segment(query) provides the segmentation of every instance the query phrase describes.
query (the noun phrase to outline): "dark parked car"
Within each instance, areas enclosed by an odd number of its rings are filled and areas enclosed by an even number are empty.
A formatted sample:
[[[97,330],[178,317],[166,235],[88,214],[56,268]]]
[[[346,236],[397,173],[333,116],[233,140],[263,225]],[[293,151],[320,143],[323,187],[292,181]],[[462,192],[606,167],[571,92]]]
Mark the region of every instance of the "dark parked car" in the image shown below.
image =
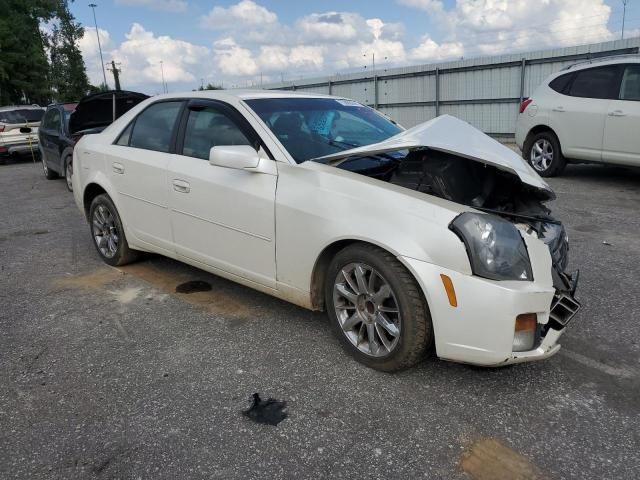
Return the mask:
[[[145,94],[127,91],[111,91],[94,94],[85,97],[77,103],[65,103],[49,105],[39,128],[39,143],[44,173],[47,179],[53,179],[63,175],[66,180],[68,189],[72,192],[72,170],[73,148],[78,140],[85,134],[99,133],[115,120],[139,103],[149,97]]]

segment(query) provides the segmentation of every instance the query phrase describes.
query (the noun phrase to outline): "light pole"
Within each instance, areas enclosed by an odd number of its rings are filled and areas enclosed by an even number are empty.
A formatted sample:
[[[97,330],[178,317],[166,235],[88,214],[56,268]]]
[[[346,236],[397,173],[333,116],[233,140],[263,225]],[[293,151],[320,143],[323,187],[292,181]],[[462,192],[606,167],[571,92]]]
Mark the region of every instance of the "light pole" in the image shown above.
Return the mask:
[[[167,89],[164,77],[163,63],[162,59],[160,62],[161,70],[161,74],[163,89],[163,93],[168,93],[168,89]]]
[[[623,14],[622,27],[622,31],[621,38],[624,39],[625,20],[626,14],[626,8],[628,1],[629,0],[622,0],[623,6]]]
[[[102,71],[103,73],[104,85],[108,88],[104,63],[101,47],[101,44],[99,36],[99,32],[98,30],[95,9],[98,5],[93,3],[88,5],[91,9],[92,8],[96,33],[99,49]]]

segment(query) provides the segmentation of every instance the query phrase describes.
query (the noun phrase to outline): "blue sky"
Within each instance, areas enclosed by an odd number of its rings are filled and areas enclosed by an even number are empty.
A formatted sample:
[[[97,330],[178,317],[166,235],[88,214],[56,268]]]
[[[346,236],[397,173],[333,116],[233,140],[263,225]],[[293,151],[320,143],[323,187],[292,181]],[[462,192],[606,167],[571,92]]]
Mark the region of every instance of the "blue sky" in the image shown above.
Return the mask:
[[[290,80],[306,77],[362,70],[374,51],[379,65],[397,66],[597,42],[619,38],[622,20],[622,0],[436,0],[336,1],[241,0],[229,1],[197,0],[96,0],[99,6],[96,10],[106,62],[114,58],[122,64],[124,86],[152,93],[161,92],[160,65],[162,61],[168,86],[172,91],[194,88],[202,82],[222,83],[226,86],[255,84],[261,81]],[[91,80],[96,83],[102,78],[94,31],[88,31],[81,45]],[[632,0],[627,9],[627,36],[640,34],[640,3]],[[71,6],[72,12],[85,27],[93,27],[93,16],[87,2],[75,1]]]

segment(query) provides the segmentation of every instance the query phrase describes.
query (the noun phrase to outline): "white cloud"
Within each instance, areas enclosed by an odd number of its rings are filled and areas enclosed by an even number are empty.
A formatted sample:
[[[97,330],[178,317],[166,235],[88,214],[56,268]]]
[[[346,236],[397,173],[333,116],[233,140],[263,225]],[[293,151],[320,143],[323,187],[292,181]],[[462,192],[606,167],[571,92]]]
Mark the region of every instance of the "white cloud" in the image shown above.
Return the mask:
[[[182,12],[186,10],[188,5],[187,0],[116,0],[116,4],[131,6],[143,6],[161,10],[177,12]]]
[[[409,57],[413,60],[424,62],[439,61],[458,58],[464,55],[464,45],[460,42],[447,42],[439,44],[434,41],[430,36],[427,35],[422,38],[421,44],[411,50]]]
[[[256,75],[259,71],[258,65],[255,60],[251,51],[241,47],[232,38],[228,37],[214,42],[214,52],[218,66],[223,74],[231,76],[251,76]]]
[[[266,8],[250,0],[243,0],[238,3],[227,8],[216,6],[205,16],[201,20],[201,25],[206,28],[219,30],[234,29],[241,25],[263,27],[277,22],[277,15]]]
[[[79,41],[79,47],[82,53],[90,83],[94,85],[99,85],[103,83],[104,79],[100,59],[97,36],[94,28],[85,28],[83,37]],[[103,29],[99,29],[100,42],[103,50],[103,54],[108,53],[113,48],[113,44],[109,32]],[[105,62],[111,60],[110,53],[109,56],[104,58]],[[108,78],[112,85],[112,79]]]
[[[527,0],[457,0],[454,7],[446,9],[441,1],[434,0],[397,0],[400,4],[426,11],[441,27],[445,32],[445,41],[438,46],[427,34],[420,45],[413,50],[413,57],[418,58],[421,53],[433,53],[436,59],[441,52],[453,51],[457,57],[461,53],[459,47],[462,46],[465,56],[477,56],[605,41],[614,38],[607,26],[612,9],[601,0],[546,0],[535,2]]]

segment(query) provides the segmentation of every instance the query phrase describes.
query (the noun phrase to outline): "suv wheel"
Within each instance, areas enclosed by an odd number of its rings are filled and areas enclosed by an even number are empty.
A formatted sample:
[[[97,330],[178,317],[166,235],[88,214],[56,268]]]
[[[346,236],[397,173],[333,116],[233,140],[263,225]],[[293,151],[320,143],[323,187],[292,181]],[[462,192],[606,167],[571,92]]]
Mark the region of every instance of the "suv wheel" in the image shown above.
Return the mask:
[[[388,372],[406,369],[418,363],[433,347],[433,333],[431,320],[427,304],[415,279],[395,257],[387,252],[371,245],[354,244],[339,252],[334,258],[328,268],[325,286],[325,302],[334,332],[344,347],[355,359],[372,368]]]
[[[523,152],[523,156],[537,173],[544,177],[551,177],[561,174],[566,165],[566,161],[563,156],[557,136],[551,131],[539,133],[530,137],[527,141]]]
[[[129,248],[124,232],[122,223],[114,204],[108,195],[104,194],[96,196],[91,205],[89,215],[91,233],[97,250],[104,262],[112,266],[120,266],[135,261],[138,256],[138,252]]]
[[[73,171],[72,168],[72,157],[68,155],[64,162],[64,171],[66,183],[67,187],[70,192],[73,192],[72,175]]]

